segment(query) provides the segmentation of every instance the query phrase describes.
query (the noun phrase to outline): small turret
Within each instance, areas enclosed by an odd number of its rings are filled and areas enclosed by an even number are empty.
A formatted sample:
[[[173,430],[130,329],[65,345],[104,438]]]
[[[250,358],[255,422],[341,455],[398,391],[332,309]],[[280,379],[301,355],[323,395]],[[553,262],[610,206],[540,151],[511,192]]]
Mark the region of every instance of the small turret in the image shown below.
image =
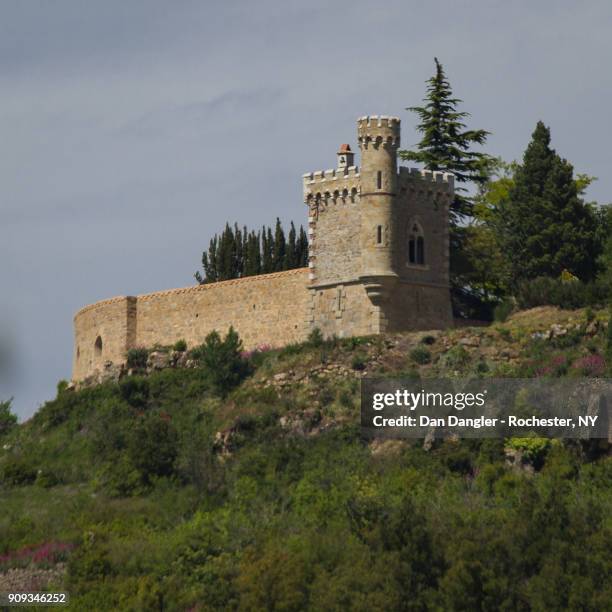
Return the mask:
[[[338,170],[348,171],[348,168],[354,166],[354,154],[351,149],[349,144],[342,144],[337,154],[338,158]]]

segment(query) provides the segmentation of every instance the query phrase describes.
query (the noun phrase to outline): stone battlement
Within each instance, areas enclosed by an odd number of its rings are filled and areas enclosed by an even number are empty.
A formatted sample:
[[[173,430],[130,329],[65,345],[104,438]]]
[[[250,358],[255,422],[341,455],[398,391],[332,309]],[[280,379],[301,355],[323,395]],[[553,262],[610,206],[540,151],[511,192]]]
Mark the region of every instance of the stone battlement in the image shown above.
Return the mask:
[[[436,190],[440,190],[450,192],[454,192],[454,174],[437,171],[423,170],[416,168],[400,167],[398,175],[401,183],[416,182],[424,186],[428,185],[430,189],[435,187]]]

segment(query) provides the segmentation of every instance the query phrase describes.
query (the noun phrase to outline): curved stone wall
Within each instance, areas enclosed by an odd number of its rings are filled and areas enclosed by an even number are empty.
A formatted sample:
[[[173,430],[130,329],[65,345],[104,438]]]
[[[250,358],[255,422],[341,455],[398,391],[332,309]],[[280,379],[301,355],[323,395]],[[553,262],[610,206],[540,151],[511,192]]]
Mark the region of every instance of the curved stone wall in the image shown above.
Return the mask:
[[[308,288],[308,268],[287,271],[141,295],[111,298],[85,307],[74,316],[75,339],[72,380],[81,380],[99,370],[107,360],[116,363],[124,362],[127,350],[140,346],[150,347],[155,344],[170,345],[183,337],[190,348],[202,343],[206,335],[214,329],[224,334],[231,324],[238,332],[247,350],[262,344],[277,346],[304,340],[308,334],[311,300]]]

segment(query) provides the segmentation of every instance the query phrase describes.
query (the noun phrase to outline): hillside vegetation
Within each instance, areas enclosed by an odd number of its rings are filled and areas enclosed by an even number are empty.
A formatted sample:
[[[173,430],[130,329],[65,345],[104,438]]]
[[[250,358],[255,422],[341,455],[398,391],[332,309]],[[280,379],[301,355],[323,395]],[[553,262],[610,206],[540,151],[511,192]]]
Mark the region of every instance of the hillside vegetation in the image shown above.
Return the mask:
[[[515,314],[507,322],[485,327],[325,341],[314,333],[308,342],[275,350],[266,348],[238,357],[239,339],[216,340],[189,354],[188,367],[156,367],[171,350],[159,346],[156,355],[132,355],[133,375],[73,391],[60,384],[57,398],[44,404],[32,419],[1,435],[0,449],[0,590],[43,588],[68,590],[73,610],[558,610],[607,610],[612,600],[612,462],[605,444],[578,442],[487,440],[437,442],[427,451],[420,442],[362,440],[359,428],[359,381],[362,376],[611,376],[606,312],[562,311],[548,307]],[[507,463],[508,451],[520,451],[520,462]]]

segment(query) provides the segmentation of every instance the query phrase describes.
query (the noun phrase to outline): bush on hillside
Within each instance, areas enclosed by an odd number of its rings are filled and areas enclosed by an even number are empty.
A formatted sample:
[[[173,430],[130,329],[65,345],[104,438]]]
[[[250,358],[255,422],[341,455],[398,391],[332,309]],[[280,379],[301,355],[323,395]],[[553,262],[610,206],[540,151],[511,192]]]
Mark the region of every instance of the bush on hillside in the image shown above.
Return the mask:
[[[217,331],[211,332],[206,338],[204,343],[190,352],[191,358],[195,360],[205,369],[215,391],[221,396],[225,396],[243,380],[250,372],[248,361],[242,356],[242,343],[237,332],[231,326],[223,341]]]
[[[580,281],[567,281],[546,277],[539,277],[532,280],[525,281],[518,286],[516,297],[519,307],[523,309],[549,305],[567,309],[573,309],[593,305],[603,304],[612,298],[609,288],[600,282],[584,283]]]
[[[183,352],[187,350],[187,344],[185,340],[183,339],[178,339],[173,346],[173,350],[179,352]]]
[[[5,401],[0,401],[0,437],[1,437],[7,434],[14,428],[17,423],[17,416],[11,412],[11,405],[12,399]]]
[[[430,351],[423,347],[419,346],[410,351],[410,356],[411,360],[418,364],[422,365],[427,364],[431,362],[431,355]]]
[[[145,369],[147,365],[148,355],[148,349],[141,347],[130,349],[127,353],[127,364],[128,368],[139,369]]]

